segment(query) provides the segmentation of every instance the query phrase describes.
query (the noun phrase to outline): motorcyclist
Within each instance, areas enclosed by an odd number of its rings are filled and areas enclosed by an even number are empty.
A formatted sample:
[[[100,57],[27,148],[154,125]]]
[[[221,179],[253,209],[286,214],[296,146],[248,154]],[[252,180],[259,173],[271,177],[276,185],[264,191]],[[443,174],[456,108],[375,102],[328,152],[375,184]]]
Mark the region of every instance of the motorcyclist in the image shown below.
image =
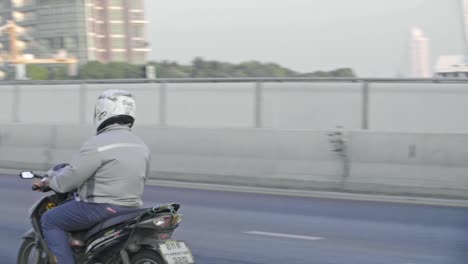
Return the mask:
[[[37,180],[32,183],[39,188],[48,187],[59,193],[65,193],[77,189],[78,197],[75,199],[46,212],[41,219],[41,224],[46,242],[59,264],[75,264],[74,254],[68,243],[69,239],[68,232],[88,229],[95,225],[112,216],[141,206],[143,189],[149,172],[150,156],[150,150],[141,139],[134,135],[131,129],[135,120],[135,100],[129,91],[111,89],[104,92],[100,95],[95,106],[94,119],[97,134],[85,142],[70,164],[58,170],[52,170],[48,172],[49,179],[43,181]]]

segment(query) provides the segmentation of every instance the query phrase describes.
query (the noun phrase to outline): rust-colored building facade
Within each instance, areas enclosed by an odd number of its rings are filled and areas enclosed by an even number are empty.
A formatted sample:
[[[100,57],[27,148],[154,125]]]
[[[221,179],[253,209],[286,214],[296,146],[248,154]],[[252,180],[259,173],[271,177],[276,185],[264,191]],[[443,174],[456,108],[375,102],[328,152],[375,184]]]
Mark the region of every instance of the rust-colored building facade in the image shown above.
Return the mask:
[[[145,35],[145,28],[147,22],[144,17],[144,13],[143,0],[86,0],[85,10],[88,53],[88,60],[95,60],[106,63],[107,62],[119,61],[128,62],[135,64],[142,64],[146,62],[146,55],[149,50]]]
[[[69,55],[78,58],[81,64],[91,61],[99,61],[103,63],[114,62],[126,62],[134,64],[145,64],[149,50],[145,34],[147,23],[145,17],[143,0],[8,0],[0,0],[0,25],[4,24],[9,20],[13,20],[24,29],[24,34],[20,38],[26,43],[22,53],[35,55],[37,57],[48,57],[64,49]],[[3,35],[0,40],[4,50],[9,48],[7,36]]]

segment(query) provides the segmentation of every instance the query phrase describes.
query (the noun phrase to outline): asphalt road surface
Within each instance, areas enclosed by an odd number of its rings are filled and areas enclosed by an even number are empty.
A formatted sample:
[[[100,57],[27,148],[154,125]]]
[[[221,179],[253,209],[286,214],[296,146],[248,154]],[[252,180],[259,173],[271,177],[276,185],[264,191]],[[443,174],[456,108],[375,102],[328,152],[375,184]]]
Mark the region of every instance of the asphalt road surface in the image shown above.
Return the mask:
[[[144,197],[145,207],[170,202],[178,202],[182,204],[181,211],[185,218],[173,237],[188,242],[199,264],[352,264],[468,264],[468,208],[462,208],[352,201],[278,196],[270,195],[155,187],[147,186]],[[15,263],[21,234],[29,228],[28,209],[41,194],[30,191],[30,182],[17,177],[0,175],[0,263],[5,264]]]

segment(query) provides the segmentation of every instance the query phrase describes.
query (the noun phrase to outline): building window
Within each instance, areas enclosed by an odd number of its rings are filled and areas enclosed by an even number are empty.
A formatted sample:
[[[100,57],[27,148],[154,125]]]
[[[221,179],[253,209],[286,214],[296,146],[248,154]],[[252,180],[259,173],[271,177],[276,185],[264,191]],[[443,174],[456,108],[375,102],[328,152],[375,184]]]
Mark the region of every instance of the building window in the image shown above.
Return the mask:
[[[77,46],[77,42],[75,37],[65,37],[64,40],[64,45],[65,49],[75,49]]]
[[[94,38],[88,38],[88,49],[94,49],[96,48],[96,44]]]
[[[26,26],[28,27],[24,27],[25,33],[25,34],[30,35],[32,35],[34,31],[34,28],[31,26]]]
[[[63,38],[61,37],[56,37],[58,38],[53,38],[52,43],[52,48],[55,49],[62,49],[64,45],[63,44]]]
[[[132,37],[139,38],[144,38],[144,27],[141,25],[133,25],[132,28]]]
[[[146,52],[133,52],[132,55],[132,63],[135,64],[145,64],[146,62]]]
[[[141,12],[134,12],[130,13],[131,15],[131,20],[135,20],[139,21],[144,20],[144,14]]]
[[[105,14],[104,10],[100,10],[96,9],[94,13],[94,17],[96,20],[103,21],[105,20]]]
[[[97,56],[99,61],[102,62],[107,62],[107,54],[103,52],[99,53]]]
[[[110,29],[110,34],[113,35],[123,35],[124,33],[124,28],[123,24],[111,24]]]
[[[27,6],[34,4],[34,0],[12,0],[12,5],[17,8]]]
[[[20,22],[34,20],[36,19],[36,14],[33,12],[28,12],[24,13],[15,11],[13,12],[12,13],[13,19],[18,22]]]
[[[40,41],[41,45],[42,45],[52,50],[63,49],[64,47],[64,39],[66,39],[62,37],[59,37],[55,38],[51,38],[41,39]]]
[[[111,43],[113,49],[125,49],[126,47],[125,42],[125,38],[112,38]]]
[[[88,31],[93,32],[97,31],[93,28],[95,27],[93,22],[92,21],[88,21],[87,25],[88,27]]]
[[[118,61],[123,62],[127,61],[127,56],[126,52],[113,52],[112,55],[112,60],[114,61]]]
[[[122,10],[118,9],[112,9],[110,10],[109,11],[109,20],[113,20],[122,21],[124,19],[123,12]]]
[[[36,14],[33,12],[28,12],[24,13],[24,21],[26,21],[35,20],[36,18]]]
[[[130,7],[130,9],[143,10],[143,4],[142,0],[131,0],[133,1],[129,1]]]
[[[12,13],[13,19],[18,22],[20,22],[24,21],[24,14],[20,12],[15,11],[13,12]]]
[[[95,30],[94,31],[96,34],[103,35],[105,34],[105,26],[102,24],[98,24],[94,25],[94,27]]]
[[[101,49],[105,49],[106,47],[106,43],[104,39],[100,39],[96,41],[96,48]]]
[[[146,41],[138,40],[137,42],[136,39],[133,43],[133,48],[137,48],[138,49],[143,48],[147,48],[148,45]]]
[[[121,0],[110,0],[109,2],[109,6],[118,7],[122,7],[123,5],[123,1]]]
[[[23,7],[24,5],[24,1],[22,0],[12,0],[12,5],[15,7]]]

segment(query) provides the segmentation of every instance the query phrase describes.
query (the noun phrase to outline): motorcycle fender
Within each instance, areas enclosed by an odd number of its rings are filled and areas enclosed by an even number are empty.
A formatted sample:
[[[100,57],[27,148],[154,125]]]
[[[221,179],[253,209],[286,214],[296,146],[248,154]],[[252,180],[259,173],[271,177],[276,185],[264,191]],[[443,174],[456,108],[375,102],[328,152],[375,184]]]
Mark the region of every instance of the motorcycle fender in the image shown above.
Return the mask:
[[[35,239],[36,237],[36,233],[32,227],[31,229],[24,233],[22,236],[23,239],[30,238]]]

